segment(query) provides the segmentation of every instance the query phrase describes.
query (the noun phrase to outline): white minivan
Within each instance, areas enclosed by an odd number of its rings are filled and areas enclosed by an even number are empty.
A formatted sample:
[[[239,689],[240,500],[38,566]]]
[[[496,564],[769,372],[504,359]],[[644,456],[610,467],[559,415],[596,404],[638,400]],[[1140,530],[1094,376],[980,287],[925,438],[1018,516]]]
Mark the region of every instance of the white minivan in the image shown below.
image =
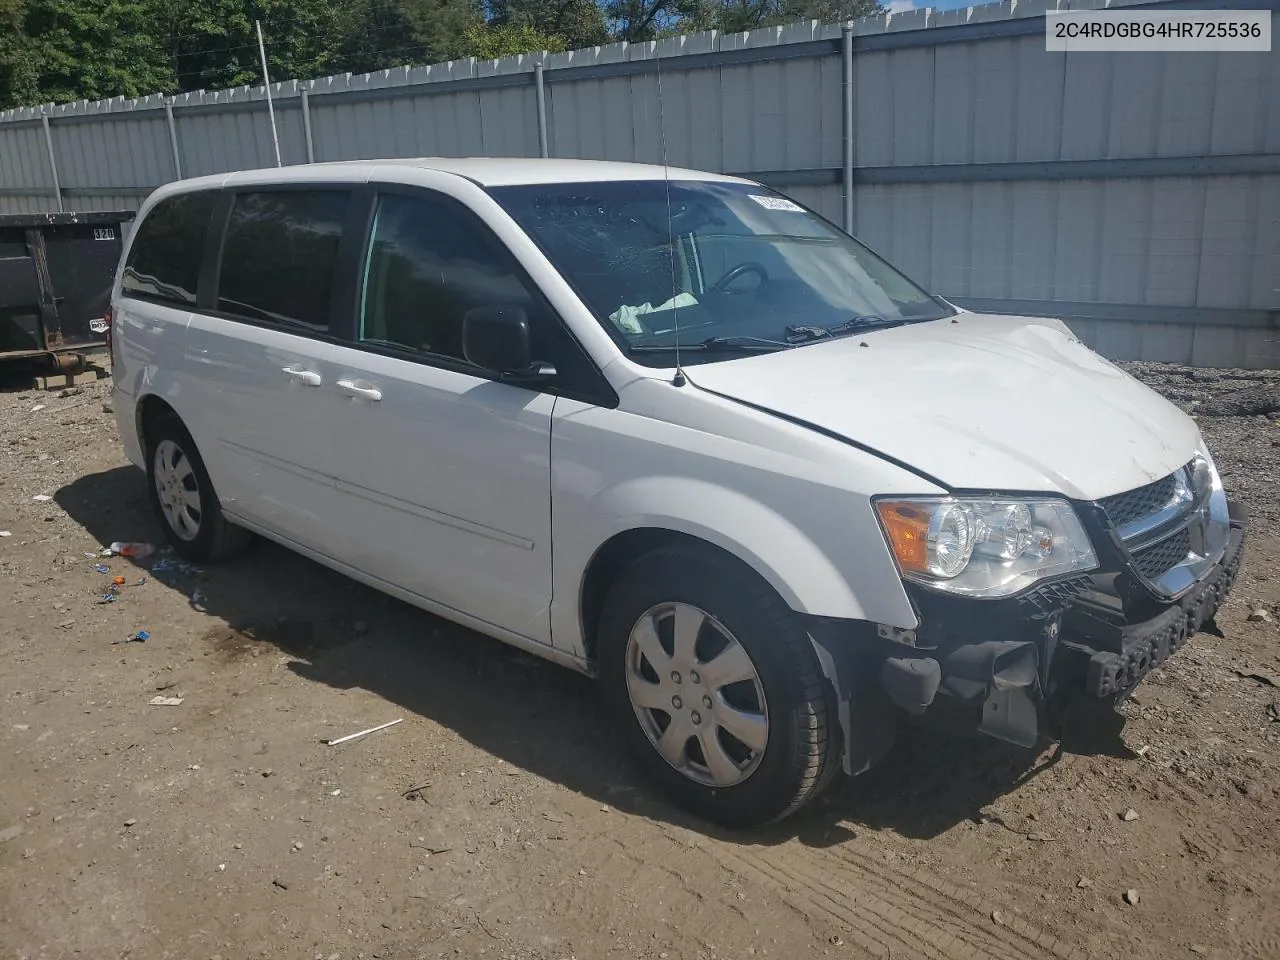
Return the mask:
[[[128,457],[148,474],[151,499],[174,549],[200,563],[227,557],[258,533],[404,601],[596,677],[642,767],[681,804],[721,824],[748,825],[783,817],[814,797],[838,771],[858,774],[882,756],[902,720],[941,712],[1028,748],[1063,735],[1072,718],[1110,710],[1217,611],[1241,564],[1244,515],[1226,499],[1212,458],[1191,418],[1082,345],[1059,320],[973,314],[931,295],[828,221],[765,186],[738,178],[645,165],[563,160],[420,159],[323,164],[222,175],[168,184],[144,202],[116,278],[110,317],[116,416]]]

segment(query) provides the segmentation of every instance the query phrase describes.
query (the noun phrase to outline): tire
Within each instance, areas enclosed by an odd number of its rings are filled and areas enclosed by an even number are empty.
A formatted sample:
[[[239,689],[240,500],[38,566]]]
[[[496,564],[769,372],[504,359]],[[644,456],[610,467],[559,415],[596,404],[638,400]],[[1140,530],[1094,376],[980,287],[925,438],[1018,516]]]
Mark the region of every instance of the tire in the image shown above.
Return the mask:
[[[245,549],[252,541],[252,534],[228,521],[222,512],[218,498],[196,445],[183,424],[176,416],[169,414],[158,419],[147,432],[147,473],[150,502],[168,542],[179,555],[193,562],[210,563],[229,558]],[[183,497],[182,504],[175,504],[175,495]],[[185,505],[185,511],[173,509]]]
[[[832,695],[807,635],[793,612],[770,586],[742,563],[709,549],[680,545],[646,554],[625,570],[606,596],[600,622],[598,663],[604,695],[641,767],[678,804],[710,821],[732,828],[757,826],[786,817],[817,796],[840,768],[840,740]],[[696,633],[692,658],[680,655],[690,645],[676,640]],[[749,669],[754,677],[721,686],[718,679],[744,676]],[[758,720],[762,714],[766,725],[762,736]],[[751,740],[763,744],[763,750],[752,749]],[[728,651],[730,660],[716,659]]]

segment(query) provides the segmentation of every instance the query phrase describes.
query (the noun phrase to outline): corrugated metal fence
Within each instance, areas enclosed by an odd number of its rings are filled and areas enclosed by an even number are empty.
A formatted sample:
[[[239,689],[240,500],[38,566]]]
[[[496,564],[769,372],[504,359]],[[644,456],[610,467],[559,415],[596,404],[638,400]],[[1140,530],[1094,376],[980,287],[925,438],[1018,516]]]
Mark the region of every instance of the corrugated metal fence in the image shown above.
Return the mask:
[[[658,42],[384,71],[272,85],[284,163],[397,156],[555,156],[662,162],[664,138],[670,163],[761,178],[844,225],[931,289],[973,308],[1067,317],[1085,340],[1112,358],[1169,360],[1200,365],[1280,368],[1280,49],[1267,53],[1048,53],[1044,47],[1044,10],[1127,5],[1077,0],[1018,0],[950,12],[919,10],[834,26],[806,23],[742,34],[703,33]],[[263,89],[228,90],[0,112],[0,212],[135,208],[153,187],[174,178],[271,165],[274,160]],[[1142,6],[1271,9],[1274,23],[1280,0],[1176,0]]]

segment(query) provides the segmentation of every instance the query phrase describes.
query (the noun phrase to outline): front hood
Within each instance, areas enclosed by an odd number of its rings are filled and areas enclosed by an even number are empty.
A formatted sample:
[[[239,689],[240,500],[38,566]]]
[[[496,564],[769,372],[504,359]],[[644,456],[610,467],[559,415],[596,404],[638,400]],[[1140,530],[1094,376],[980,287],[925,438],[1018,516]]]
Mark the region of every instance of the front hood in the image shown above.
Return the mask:
[[[1195,422],[1167,400],[1082,345],[1059,320],[961,313],[955,318],[872,331],[776,353],[686,367],[685,374],[696,386],[829,431],[905,464],[954,489],[1060,493],[1076,499],[1093,500],[1138,487],[1167,475],[1190,460],[1200,439]]]

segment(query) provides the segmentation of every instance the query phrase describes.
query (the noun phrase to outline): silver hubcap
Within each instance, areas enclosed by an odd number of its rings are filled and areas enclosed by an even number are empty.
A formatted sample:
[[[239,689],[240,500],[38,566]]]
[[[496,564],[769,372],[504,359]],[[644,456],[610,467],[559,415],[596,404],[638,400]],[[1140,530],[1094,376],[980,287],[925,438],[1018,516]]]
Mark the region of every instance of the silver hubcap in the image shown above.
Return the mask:
[[[708,786],[727,787],[744,781],[755,771],[764,753],[768,738],[767,704],[759,675],[745,648],[711,615],[690,604],[670,603],[653,607],[636,622],[627,641],[626,680],[631,702],[640,725],[655,748],[671,766],[693,780]]]
[[[181,448],[171,440],[163,440],[158,444],[154,456],[154,479],[158,500],[167,523],[177,536],[186,541],[194,540],[199,534],[202,515],[200,493],[196,476],[189,459]]]

